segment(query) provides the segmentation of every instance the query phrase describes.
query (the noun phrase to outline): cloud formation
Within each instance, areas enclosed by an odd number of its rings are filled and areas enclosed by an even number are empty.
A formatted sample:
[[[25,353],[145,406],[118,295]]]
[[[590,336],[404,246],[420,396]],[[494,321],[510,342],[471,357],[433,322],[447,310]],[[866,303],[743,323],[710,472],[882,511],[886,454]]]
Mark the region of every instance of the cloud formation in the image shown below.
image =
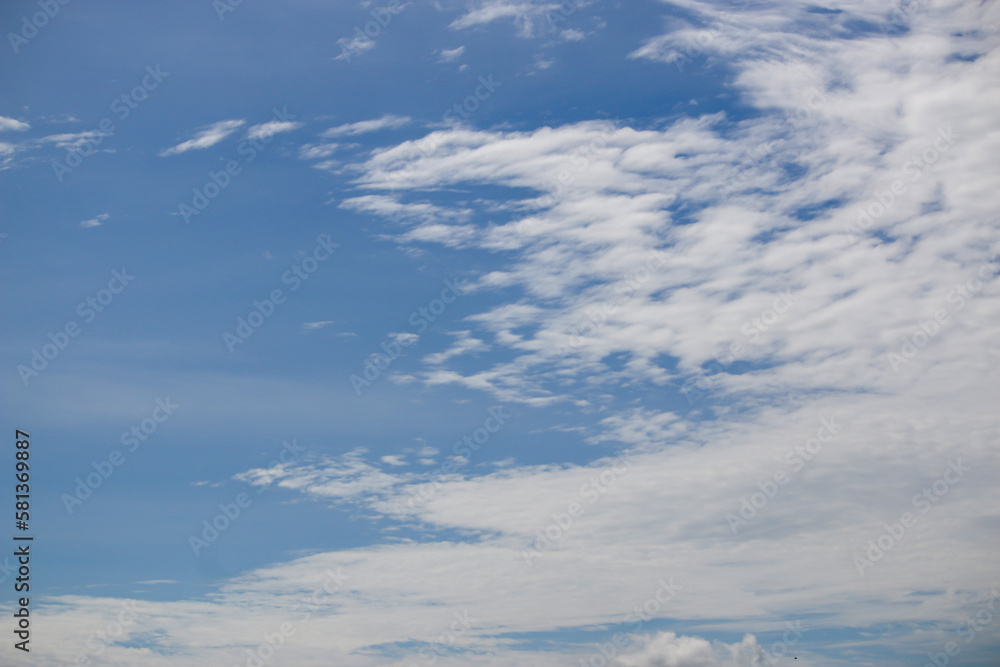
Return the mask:
[[[161,157],[179,154],[192,150],[199,150],[208,148],[222,141],[245,124],[245,120],[227,120],[215,123],[198,132],[193,138],[183,142],[161,152]]]
[[[275,120],[266,123],[255,125],[249,128],[247,135],[249,139],[267,139],[277,134],[292,131],[301,127],[304,123],[289,121],[279,121]]]
[[[81,221],[79,224],[80,227],[86,229],[101,226],[110,217],[108,213],[104,213],[98,215],[93,218]]]
[[[440,51],[439,56],[439,62],[453,62],[462,56],[465,51],[465,45],[452,49],[445,49]]]
[[[386,129],[397,129],[408,125],[411,121],[410,117],[387,114],[379,118],[346,124],[331,128],[323,132],[321,136],[325,138],[333,138],[343,136],[354,136],[378,131]]]
[[[31,127],[28,123],[11,118],[0,116],[0,131],[26,131]]]
[[[550,14],[561,9],[560,3],[544,2],[535,2],[523,0],[484,0],[474,4],[468,11],[451,23],[450,28],[459,30],[482,26],[501,20],[512,20],[518,27],[518,36],[523,37],[533,37],[553,29]],[[568,4],[572,6],[579,4],[574,0]]]
[[[281,650],[281,660],[298,665],[375,665],[416,660],[429,645],[441,665],[578,664],[594,645],[520,650],[516,633],[584,631],[626,624],[632,610],[655,599],[659,579],[673,576],[684,589],[632,636],[630,649],[614,659],[623,667],[745,667],[764,651],[755,638],[791,619],[808,619],[813,638],[830,629],[857,631],[859,639],[812,652],[811,665],[856,665],[856,649],[937,652],[963,618],[980,609],[996,584],[999,429],[995,419],[1000,300],[1000,236],[995,219],[995,177],[1000,146],[997,80],[997,5],[947,2],[921,6],[901,17],[866,3],[842,2],[830,13],[791,1],[744,7],[682,0],[691,24],[637,45],[631,57],[665,68],[695,68],[723,56],[735,91],[754,113],[735,120],[719,112],[646,125],[594,120],[534,129],[453,129],[434,133],[430,151],[411,141],[379,148],[353,165],[361,193],[340,206],[378,218],[396,243],[433,243],[491,253],[499,264],[473,281],[494,303],[468,316],[447,348],[428,352],[412,376],[428,387],[452,385],[489,395],[522,411],[550,405],[590,420],[577,444],[594,452],[588,464],[495,462],[486,443],[476,454],[499,469],[460,466],[445,474],[403,472],[395,454],[371,461],[364,449],[240,472],[235,481],[353,510],[355,517],[388,526],[384,543],[298,557],[233,578],[207,599],[146,602],[137,622],[106,650],[108,659],[140,665],[240,661],[337,567],[352,578]],[[41,659],[68,665],[127,600],[64,596],[46,601],[38,611],[58,641],[40,647]],[[485,2],[452,25],[464,29],[508,18],[528,25],[534,3]],[[393,126],[385,118],[334,127],[330,136],[349,136]],[[461,186],[472,194],[451,206],[432,200],[432,193]],[[464,612],[472,621],[450,644],[435,643]],[[632,457],[626,472],[613,472],[612,447]],[[687,624],[684,632],[657,630],[670,622]],[[713,642],[719,632],[744,639]],[[902,512],[916,519],[903,530]]]

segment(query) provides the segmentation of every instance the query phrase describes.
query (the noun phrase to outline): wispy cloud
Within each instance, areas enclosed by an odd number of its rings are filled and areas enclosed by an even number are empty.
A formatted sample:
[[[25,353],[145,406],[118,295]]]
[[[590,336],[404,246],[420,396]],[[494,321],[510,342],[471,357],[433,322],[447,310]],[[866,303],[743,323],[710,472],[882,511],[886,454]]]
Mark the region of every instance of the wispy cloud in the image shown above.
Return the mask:
[[[464,45],[453,49],[440,51],[439,56],[439,62],[453,62],[462,56],[466,50]]]
[[[318,321],[312,322],[303,323],[302,328],[302,333],[309,333],[320,330],[329,325],[335,323],[332,321]]]
[[[62,133],[53,135],[49,135],[37,140],[40,143],[54,143],[57,147],[72,150],[79,148],[85,142],[91,141],[99,137],[100,133],[96,131],[83,131],[76,133]]]
[[[366,153],[348,166],[367,195],[347,198],[340,206],[384,218],[398,242],[470,247],[490,262],[473,283],[489,299],[464,301],[461,330],[435,350],[440,329],[420,338],[428,353],[391,381],[458,386],[462,395],[485,394],[524,409],[551,405],[553,420],[572,413],[582,462],[519,464],[490,440],[477,451],[484,467],[424,475],[400,468],[404,457],[356,450],[241,472],[234,479],[309,500],[387,528],[374,543],[309,554],[223,580],[210,597],[148,602],[134,625],[105,649],[107,661],[140,665],[236,663],[322,582],[323,571],[342,567],[353,579],[332,603],[309,611],[317,621],[280,648],[285,664],[366,667],[433,657],[415,638],[438,637],[464,609],[476,619],[439,663],[483,667],[511,665],[613,664],[617,667],[748,667],[763,659],[754,634],[775,633],[787,619],[808,618],[813,638],[860,628],[859,641],[810,639],[797,663],[841,667],[859,664],[859,646],[906,656],[941,651],[958,621],[983,609],[995,568],[1000,433],[995,418],[1000,271],[995,182],[1000,144],[997,75],[996,3],[956,3],[913,14],[911,28],[890,41],[870,28],[888,9],[845,2],[840,14],[818,13],[798,2],[751,3],[735,20],[712,2],[682,1],[686,13],[711,30],[677,29],[636,46],[631,56],[662,68],[691,67],[697,53],[726,57],[729,88],[753,114],[686,116],[650,127],[598,120],[524,129],[439,131],[427,151],[408,141]],[[127,600],[74,595],[36,601],[53,639],[37,647],[42,660],[65,665]],[[277,408],[271,385],[246,388],[228,379],[216,393],[234,423],[264,409],[307,416],[311,400],[335,410],[341,395],[316,385]],[[512,637],[620,626],[633,608],[657,622],[655,627],[628,628],[630,644],[609,661],[609,638],[540,648]],[[485,2],[465,18],[469,27],[529,15],[537,3]],[[635,460],[626,474],[600,486],[609,447],[622,448]],[[860,578],[851,560],[876,543],[892,547],[880,567]],[[946,498],[934,491],[949,461],[961,457],[970,469]],[[440,445],[441,461],[453,462],[483,428]],[[889,202],[853,241],[844,231],[881,200]],[[685,588],[661,607],[657,582],[672,576]],[[908,363],[895,371],[886,356],[903,345]],[[682,390],[693,377],[706,380],[694,402]],[[912,531],[896,523],[904,509],[919,515]],[[923,492],[938,500],[925,515],[914,501]],[[795,306],[780,313],[772,305],[787,292]],[[656,630],[683,618],[684,634]],[[424,503],[406,504],[428,486],[435,489]],[[4,642],[0,661],[14,663],[14,648]],[[825,423],[837,425],[833,440],[820,435]],[[905,192],[889,198],[895,181],[905,179]],[[976,60],[951,56],[982,51]]]
[[[551,28],[547,17],[553,12],[560,10],[561,4],[548,2],[534,2],[522,0],[484,0],[451,23],[450,27],[454,29],[465,29],[489,24],[496,21],[506,19],[513,20],[519,28],[519,36],[524,37],[533,37]]]
[[[279,121],[275,120],[266,123],[255,125],[249,128],[247,135],[249,139],[262,139],[269,138],[276,134],[292,131],[302,127],[303,123],[290,121]]]
[[[325,143],[317,145],[308,144],[304,145],[300,148],[299,155],[300,159],[320,159],[327,158],[339,149],[340,144],[336,143]]]
[[[457,339],[450,349],[441,352],[435,353],[425,356],[424,361],[431,364],[440,364],[453,357],[473,353],[482,352],[490,349],[490,346],[481,340],[471,336],[471,332],[467,330],[465,331],[458,331],[453,334]]]
[[[336,41],[343,51],[332,59],[339,61],[342,60],[349,60],[355,58],[374,48],[376,44],[375,40],[368,38],[365,34],[351,38],[341,38]]]
[[[380,118],[341,125],[327,130],[320,135],[325,138],[333,138],[341,136],[351,136],[378,131],[386,129],[397,129],[406,126],[411,122],[411,118],[406,116],[399,116],[391,114],[386,114]]]
[[[223,140],[245,124],[245,120],[227,120],[218,122],[198,132],[193,138],[183,142],[161,152],[161,157],[179,154],[192,150],[207,149]]]

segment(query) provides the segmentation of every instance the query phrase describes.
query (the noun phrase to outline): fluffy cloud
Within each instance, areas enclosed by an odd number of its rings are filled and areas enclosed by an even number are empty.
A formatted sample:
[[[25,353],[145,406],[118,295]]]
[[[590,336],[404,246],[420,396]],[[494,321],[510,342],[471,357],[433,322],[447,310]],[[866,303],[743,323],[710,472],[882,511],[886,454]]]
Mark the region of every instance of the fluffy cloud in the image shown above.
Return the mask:
[[[644,637],[640,648],[624,656],[618,658],[612,663],[618,667],[748,667],[759,664],[764,657],[753,636],[749,635],[738,644],[728,645],[721,643],[715,648],[707,641],[698,637],[678,636],[671,632],[663,632],[651,637]]]
[[[28,123],[11,118],[0,116],[0,131],[25,131],[31,128]]]

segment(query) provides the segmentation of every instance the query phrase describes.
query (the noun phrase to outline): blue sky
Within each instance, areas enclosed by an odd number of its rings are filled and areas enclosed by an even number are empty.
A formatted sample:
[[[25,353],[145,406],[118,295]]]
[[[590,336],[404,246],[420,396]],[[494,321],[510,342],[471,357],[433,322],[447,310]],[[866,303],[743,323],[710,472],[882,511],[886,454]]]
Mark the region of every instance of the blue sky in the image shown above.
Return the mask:
[[[1000,651],[996,423],[1000,228],[996,225],[998,18],[995,6],[966,2],[867,3],[454,0],[399,2],[17,2],[0,9],[5,44],[0,49],[0,229],[4,427],[32,433],[33,639],[30,660],[4,642],[3,664],[90,664],[501,665],[734,666],[795,665],[915,665],[945,654],[951,664],[991,665]],[[4,608],[13,602],[13,584],[0,558]]]

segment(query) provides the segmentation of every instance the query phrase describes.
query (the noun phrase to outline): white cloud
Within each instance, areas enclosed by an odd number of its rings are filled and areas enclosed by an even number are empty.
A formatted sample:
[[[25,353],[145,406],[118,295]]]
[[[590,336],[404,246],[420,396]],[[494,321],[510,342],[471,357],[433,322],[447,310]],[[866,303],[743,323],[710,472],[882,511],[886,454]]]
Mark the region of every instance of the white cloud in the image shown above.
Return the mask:
[[[341,38],[336,41],[341,48],[341,53],[333,58],[335,60],[347,60],[349,63],[351,58],[355,58],[376,47],[376,41],[363,35],[350,38]]]
[[[329,325],[335,323],[332,321],[318,321],[314,322],[309,322],[303,323],[302,328],[302,333],[308,333],[319,330]]]
[[[408,465],[406,461],[402,456],[396,455],[386,455],[382,456],[380,460],[384,463],[391,466],[403,466]]]
[[[179,154],[192,150],[207,149],[223,140],[245,124],[245,120],[227,120],[218,122],[198,132],[193,138],[161,152],[160,157]]]
[[[93,218],[81,221],[79,224],[80,227],[86,229],[101,226],[109,217],[109,213],[100,214]]]
[[[678,636],[671,632],[662,632],[650,637],[642,637],[642,646],[623,656],[617,658],[611,663],[616,667],[750,667],[754,665],[764,664],[765,655],[757,645],[754,636],[748,635],[738,644],[728,645],[720,642],[715,646],[700,637]]]
[[[390,217],[404,219],[418,219],[426,221],[445,219],[460,221],[467,220],[472,211],[468,209],[458,209],[440,206],[427,202],[419,202],[409,203],[403,202],[397,197],[386,195],[365,195],[346,199],[339,204],[340,208],[361,211],[385,217]]]
[[[84,131],[77,133],[64,133],[45,136],[38,140],[41,143],[55,143],[57,147],[69,150],[74,150],[80,147],[84,142],[88,142],[99,137],[100,133],[96,131]]]
[[[279,121],[275,120],[266,123],[255,125],[249,128],[247,136],[251,139],[260,139],[269,138],[276,134],[292,131],[300,127],[304,124],[300,122],[284,121]]]
[[[532,73],[549,69],[555,64],[555,60],[550,58],[548,59],[542,58],[538,58],[533,64],[530,71]]]
[[[237,475],[233,478],[257,486],[268,486],[276,481],[279,487],[298,491],[317,497],[331,498],[343,501],[356,501],[369,495],[384,492],[399,482],[400,478],[385,473],[363,459],[366,449],[358,448],[335,458],[326,458],[319,462],[296,465],[282,464],[266,469],[253,469]]]
[[[458,338],[452,346],[452,347],[445,351],[428,355],[424,359],[425,363],[436,364],[440,364],[455,356],[485,351],[491,347],[479,339],[472,337],[470,331],[466,330],[452,333]]]
[[[418,219],[421,223],[411,227],[401,234],[386,235],[399,243],[418,242],[438,243],[452,247],[463,247],[479,235],[475,227],[466,224],[472,213],[471,209],[463,208],[443,207],[426,201],[416,202],[404,202],[398,197],[386,195],[365,195],[346,199],[339,204],[340,208],[364,212],[395,219],[404,223]]]
[[[57,124],[68,123],[77,123],[82,121],[73,114],[59,114],[39,118],[40,123],[41,122]]]
[[[408,347],[416,343],[419,339],[419,335],[414,333],[408,332],[399,333],[395,332],[391,332],[387,335],[394,341],[404,347]]]
[[[0,116],[0,131],[26,131],[31,127],[28,123],[11,118]]]
[[[520,132],[457,130],[435,133],[434,150],[419,154],[411,141],[374,153],[362,164],[358,184],[375,195],[353,205],[415,230],[432,229],[447,212],[411,215],[430,189],[508,187],[521,198],[508,219],[469,214],[467,243],[504,259],[477,282],[499,304],[468,318],[469,335],[503,355],[463,358],[460,373],[438,354],[439,367],[418,374],[424,383],[451,383],[531,405],[555,404],[591,420],[590,445],[620,443],[631,451],[634,463],[589,504],[579,492],[610,463],[499,466],[487,475],[443,475],[428,501],[406,505],[428,477],[388,473],[358,450],[336,457],[243,472],[237,479],[351,507],[423,534],[414,539],[307,556],[235,577],[206,599],[149,602],[140,622],[108,650],[107,661],[144,665],[236,662],[322,581],[324,570],[342,565],[351,585],[280,649],[287,664],[365,667],[418,658],[412,642],[439,635],[465,609],[476,621],[440,665],[578,665],[594,648],[516,651],[510,634],[610,626],[654,596],[660,579],[672,576],[684,589],[654,616],[685,621],[687,636],[665,633],[637,637],[619,665],[747,665],[757,647],[752,635],[730,645],[695,635],[775,631],[786,619],[811,618],[810,632],[893,626],[861,640],[874,651],[933,652],[953,638],[955,625],[982,608],[996,577],[999,428],[995,416],[1000,281],[984,260],[1000,252],[1000,232],[995,223],[995,177],[1000,146],[997,37],[996,4],[940,3],[914,12],[908,30],[890,41],[877,32],[839,40],[844,22],[880,19],[873,5],[845,1],[843,15],[811,14],[794,2],[752,5],[731,21],[713,4],[683,0],[680,7],[716,27],[701,49],[731,58],[732,90],[757,113],[736,123],[717,113],[649,129],[590,122]],[[118,612],[119,599],[65,596],[39,600],[37,610],[55,640],[38,646],[42,660],[69,665],[91,632]],[[862,576],[853,561],[908,510],[918,521]],[[668,67],[693,51],[683,32],[652,40],[635,54]],[[852,243],[844,229],[899,177],[907,189]],[[912,502],[958,458],[970,469],[924,514]],[[886,359],[942,309],[949,317],[895,373]],[[705,375],[704,393],[689,406],[678,389],[713,360],[723,360],[735,342],[745,369],[726,363]],[[904,166],[951,127],[956,140],[910,181]],[[806,459],[821,420],[833,417],[839,432]],[[767,315],[776,295],[790,289],[795,304],[779,317]],[[637,399],[623,410],[601,396],[624,388]],[[152,636],[171,653],[135,648],[128,639]],[[734,533],[730,521],[752,497],[753,514]],[[568,529],[558,527],[573,501],[586,507]],[[554,524],[558,537],[534,556],[531,547]],[[859,663],[822,654],[810,662],[832,667]],[[949,58],[970,49],[983,52],[973,63]],[[972,285],[968,298],[954,300],[956,285]],[[13,663],[13,647],[2,644],[0,660]]]
[[[315,145],[308,144],[301,147],[299,153],[300,159],[317,159],[329,157],[338,149],[339,143],[323,143],[325,144]]]
[[[650,41],[633,55],[690,68],[700,53],[731,57],[736,88],[762,115],[736,124],[720,114],[677,120],[660,130],[587,123],[522,132],[443,131],[423,143],[409,142],[371,154],[357,183],[401,203],[446,188],[506,187],[537,192],[522,201],[529,213],[469,230],[467,245],[510,253],[511,262],[479,279],[480,288],[495,290],[503,305],[469,318],[478,339],[513,356],[499,363],[486,356],[475,371],[448,368],[448,351],[430,355],[443,366],[420,375],[430,385],[448,383],[490,392],[499,399],[540,405],[557,401],[604,410],[583,388],[639,388],[676,395],[685,382],[703,376],[705,395],[695,398],[690,417],[716,415],[704,423],[659,409],[629,410],[604,418],[593,442],[621,441],[640,449],[691,442],[689,461],[659,453],[636,468],[625,491],[580,530],[607,530],[608,561],[658,547],[638,535],[670,535],[700,552],[699,540],[720,540],[701,554],[724,553],[736,538],[744,555],[732,573],[699,571],[693,560],[677,566],[703,585],[717,577],[755,597],[772,583],[852,600],[827,606],[855,625],[887,617],[906,618],[907,591],[923,586],[932,563],[963,562],[946,573],[981,591],[966,566],[987,558],[994,542],[948,526],[942,502],[914,534],[912,551],[895,551],[891,574],[861,580],[851,568],[852,555],[884,530],[873,516],[894,521],[915,492],[935,478],[950,457],[977,455],[977,468],[996,474],[997,458],[963,442],[988,442],[999,434],[986,403],[997,358],[990,346],[1000,331],[993,314],[1000,306],[1000,282],[995,281],[1000,238],[991,213],[1000,142],[996,90],[988,84],[1000,67],[994,33],[967,33],[961,26],[982,25],[993,10],[957,3],[912,15],[909,32],[889,41],[877,33],[840,41],[815,28],[827,20],[834,35],[850,20],[882,20],[876,9],[855,3],[841,16],[812,15],[795,2],[756,7],[732,18],[708,3],[686,2],[714,31],[681,30]],[[514,535],[545,527],[545,512],[565,511],[530,489],[559,485],[522,467],[516,476],[451,482],[420,510],[421,520],[451,528]],[[779,504],[772,501],[751,524],[761,544],[731,534],[724,518],[769,479],[796,441],[789,424],[798,423],[800,442],[823,411],[848,416],[852,428]],[[866,232],[844,233],[899,178],[906,188]],[[970,524],[992,520],[975,496],[985,490],[978,481],[975,490],[951,497],[947,514],[968,512]],[[922,323],[935,332],[912,360],[894,373],[889,360]],[[823,564],[800,578],[767,565],[766,551]],[[685,517],[659,517],[647,526],[615,524],[654,507],[687,507]],[[985,271],[975,296],[958,310],[955,289]],[[770,597],[788,617],[804,613],[810,603]],[[951,601],[924,605],[927,619],[949,619]],[[570,536],[552,552],[564,568],[576,553]],[[725,361],[704,375],[703,366],[726,358],[736,343],[745,372]],[[783,292],[795,299],[787,314],[773,318],[772,301]],[[716,615],[749,618],[764,611],[754,602]],[[410,229],[434,229],[438,222],[413,216]],[[937,328],[926,319],[943,309],[951,325]],[[699,475],[707,477],[681,484],[669,470]],[[981,53],[974,63],[949,57],[956,51]],[[681,602],[673,617],[692,618],[698,612]],[[480,509],[498,496],[506,505],[494,513]],[[521,518],[532,505],[541,508],[534,523]],[[799,174],[791,180],[781,165],[797,164]],[[977,425],[958,427],[956,412]],[[933,162],[915,170],[913,155]],[[913,456],[936,465],[913,467]]]
[[[380,118],[341,125],[327,130],[320,135],[325,138],[332,138],[342,136],[353,136],[388,129],[397,129],[408,125],[411,121],[410,117],[387,114]]]
[[[440,51],[439,58],[439,62],[453,62],[462,56],[466,50],[464,45],[453,49],[449,49]]]
[[[521,0],[484,0],[451,23],[450,27],[457,30],[487,25],[496,21],[510,19],[518,26],[520,37],[532,37],[553,30],[557,19],[549,20],[552,13],[560,10],[561,4],[546,2],[541,3]]]

